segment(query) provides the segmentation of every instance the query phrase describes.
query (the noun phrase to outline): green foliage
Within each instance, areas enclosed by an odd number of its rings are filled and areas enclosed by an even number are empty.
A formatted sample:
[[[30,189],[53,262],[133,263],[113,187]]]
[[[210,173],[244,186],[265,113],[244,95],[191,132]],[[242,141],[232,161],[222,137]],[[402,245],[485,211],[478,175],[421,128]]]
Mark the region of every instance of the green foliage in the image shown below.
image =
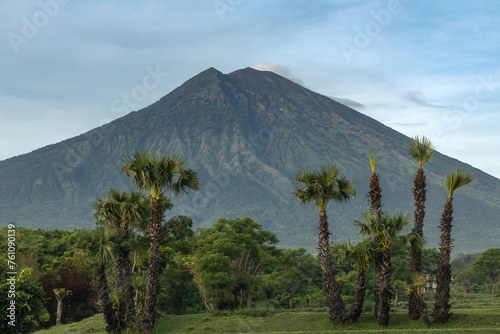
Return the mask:
[[[314,201],[317,207],[321,210],[325,210],[326,206],[331,199],[337,202],[346,201],[356,195],[355,187],[355,183],[340,174],[339,166],[335,165],[322,165],[320,170],[312,170],[302,169],[302,171],[295,174],[295,180],[303,184],[305,188],[303,189],[295,188],[295,196],[304,204]]]
[[[496,285],[500,279],[500,248],[491,248],[482,253],[473,263],[472,266],[474,270],[479,276],[487,279],[491,282],[492,286],[492,296],[495,296],[495,289]]]
[[[175,195],[180,195],[183,193],[187,193],[190,189],[195,191],[199,190],[199,180],[198,175],[194,170],[190,169],[184,170],[184,163],[186,159],[175,153],[170,156],[163,154],[152,154],[145,150],[134,152],[133,156],[124,158],[124,164],[122,171],[126,173],[141,190],[148,191],[153,199],[160,199],[163,194],[166,190],[170,190]],[[177,176],[177,181],[173,178]]]
[[[108,194],[98,197],[93,203],[94,212],[93,214],[96,219],[96,224],[108,224],[109,227],[115,228],[116,233],[120,229],[126,230],[137,227],[145,230],[150,211],[150,204],[147,198],[142,193],[136,192],[126,192],[112,188],[106,193]]]
[[[52,292],[55,290],[64,290],[71,291],[71,295],[65,301],[63,318],[63,322],[69,322],[78,321],[84,318],[95,314],[97,310],[95,303],[94,281],[95,275],[95,261],[91,261],[82,251],[76,252],[65,252],[63,256],[58,259],[53,261],[51,265],[46,265],[43,270],[40,279],[46,298],[45,305],[51,316],[50,324],[55,324],[56,309],[57,303]]]
[[[399,247],[403,247],[411,241],[418,237],[411,233],[405,236],[401,235],[410,222],[410,214],[403,212],[399,212],[391,216],[387,213],[381,216],[374,215],[369,211],[367,211],[363,216],[363,221],[355,221],[355,225],[359,227],[361,235],[372,236],[378,239],[383,250],[393,250]]]
[[[89,254],[93,258],[95,258],[98,262],[103,263],[110,263],[114,259],[113,248],[113,244],[120,242],[115,233],[111,230],[107,228],[100,227],[93,230],[82,230],[78,236],[78,240],[73,249],[81,249]]]
[[[262,226],[250,218],[246,217],[231,220],[221,219],[215,223],[213,228],[206,228],[198,230],[194,240],[194,255],[186,258],[185,265],[192,273],[202,299],[208,311],[215,311],[221,303],[228,302],[231,294],[242,303],[243,294],[248,295],[252,290],[275,250],[275,245],[278,241],[274,233],[262,229]]]
[[[431,160],[431,157],[435,150],[434,146],[430,140],[424,136],[421,139],[417,136],[407,143],[408,151],[408,156],[412,159],[417,159],[419,168],[422,168],[422,164]]]
[[[49,320],[50,316],[47,310],[44,306],[44,292],[39,283],[31,279],[31,269],[27,268],[20,272],[14,281],[5,279],[0,284],[0,293],[2,297],[0,300],[0,313],[2,320],[0,323],[0,331],[5,334],[30,333],[37,329]],[[2,277],[11,279],[11,275],[7,275],[6,267],[0,271]],[[13,290],[11,287],[11,282],[15,282]]]
[[[463,186],[468,184],[474,180],[474,179],[469,173],[464,170],[460,169],[457,169],[454,173],[447,176],[445,187],[448,190],[449,194],[448,198],[452,197],[454,191]]]
[[[49,264],[55,259],[63,255],[75,241],[75,233],[70,231],[54,229],[56,230],[29,229],[22,227],[16,227],[16,245],[18,251],[17,256],[20,257],[24,254],[36,254],[38,267],[47,264]],[[0,245],[1,249],[7,249],[7,227],[5,226],[0,228]],[[37,269],[32,267],[33,270]]]

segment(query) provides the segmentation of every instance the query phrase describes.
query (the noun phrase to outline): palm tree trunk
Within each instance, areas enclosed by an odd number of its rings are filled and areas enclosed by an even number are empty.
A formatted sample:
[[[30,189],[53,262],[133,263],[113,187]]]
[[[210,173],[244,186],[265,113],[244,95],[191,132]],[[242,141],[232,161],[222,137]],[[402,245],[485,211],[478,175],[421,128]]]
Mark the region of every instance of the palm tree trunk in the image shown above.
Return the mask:
[[[378,302],[377,321],[379,325],[387,325],[389,321],[390,306],[391,286],[391,256],[389,250],[383,250],[382,256],[381,265],[377,274],[377,280],[376,284],[378,288],[379,293],[378,294],[379,301]]]
[[[447,321],[450,315],[449,311],[451,307],[449,303],[450,295],[451,271],[450,258],[452,238],[451,240],[452,219],[453,209],[452,204],[453,198],[449,197],[446,202],[442,216],[440,230],[441,230],[440,257],[440,261],[438,266],[437,279],[437,286],[435,300],[435,305],[433,313],[434,321],[437,323],[443,323]]]
[[[370,198],[371,206],[372,213],[377,215],[380,216],[383,214],[382,210],[381,210],[384,204],[381,201],[381,197],[382,197],[381,193],[382,189],[380,186],[380,182],[377,174],[373,173],[372,174],[370,181],[370,190],[367,196],[368,197]]]
[[[319,255],[322,271],[322,277],[323,289],[326,299],[327,307],[328,305],[331,320],[338,324],[344,322],[343,316],[346,311],[332,268],[330,253],[329,236],[327,216],[325,210],[321,210],[320,213],[319,240]]]
[[[124,276],[124,292],[125,314],[124,322],[128,328],[133,324],[134,318],[136,314],[135,310],[134,295],[134,289],[131,285],[132,275],[130,258],[128,252],[124,262],[125,271]]]
[[[413,231],[416,235],[423,237],[423,231],[425,212],[426,190],[426,177],[422,168],[419,168],[415,177],[413,191],[415,201],[414,212],[415,223]],[[421,318],[421,314],[419,304],[424,301],[419,301],[419,293],[416,291],[417,287],[412,284],[412,286],[409,297],[408,308],[409,306],[408,315],[410,320],[417,320]],[[418,273],[420,276],[421,266],[421,260],[422,254],[421,249],[412,244],[411,251],[410,274]]]
[[[149,333],[153,330],[157,314],[156,315],[156,310],[160,269],[159,271],[160,263],[159,253],[160,243],[160,238],[162,214],[162,206],[159,199],[153,199],[152,204],[152,211],[149,229],[150,236],[149,261],[147,272],[147,282],[146,293],[144,299],[144,306],[142,309],[140,316],[140,325],[142,332]]]
[[[107,284],[107,280],[105,272],[105,267],[103,262],[99,262],[98,267],[98,280],[99,284],[98,288],[103,310],[104,317],[106,324],[106,332],[116,332],[117,328],[117,322],[113,308],[112,303],[109,296],[109,288]]]
[[[362,312],[365,298],[366,288],[366,282],[365,278],[364,269],[360,268],[356,284],[356,288],[355,293],[354,300],[350,307],[349,311],[346,316],[348,323],[355,323],[359,318]]]
[[[134,290],[131,284],[132,276],[132,265],[130,259],[130,253],[128,249],[123,252],[123,257],[122,261],[123,265],[123,283],[122,288],[124,292],[124,315],[123,322],[126,327],[132,327],[135,315]],[[128,223],[125,221],[124,226],[123,240],[128,243],[129,239],[129,234]]]
[[[382,261],[383,255],[382,253],[377,251],[374,256],[375,268],[374,266],[375,272],[375,276],[378,280],[378,278],[382,269]],[[377,321],[378,317],[378,313],[380,308],[379,305],[380,298],[379,297],[380,293],[378,284],[375,284],[374,293],[375,303],[374,312],[374,316]],[[376,248],[379,243],[380,243],[377,237],[374,237],[374,244]]]
[[[115,289],[123,291],[124,285],[124,261],[125,255],[122,249],[118,249],[116,252],[114,269],[115,283]],[[124,324],[125,314],[125,307],[124,303],[120,303],[116,309],[116,313],[115,315],[119,328],[124,327],[125,323]]]
[[[369,186],[370,190],[366,196],[370,198],[371,206],[371,210],[374,215],[380,216],[383,214],[382,209],[383,205],[384,205],[381,201],[381,197],[382,197],[381,193],[382,189],[380,186],[380,182],[377,173],[372,173]],[[378,305],[379,298],[378,297],[379,292],[376,286],[374,291],[375,303],[375,319],[377,319]],[[380,256],[377,255],[375,259],[375,269],[376,275],[379,270],[380,266]],[[378,241],[375,237],[374,242],[376,246],[378,243]]]

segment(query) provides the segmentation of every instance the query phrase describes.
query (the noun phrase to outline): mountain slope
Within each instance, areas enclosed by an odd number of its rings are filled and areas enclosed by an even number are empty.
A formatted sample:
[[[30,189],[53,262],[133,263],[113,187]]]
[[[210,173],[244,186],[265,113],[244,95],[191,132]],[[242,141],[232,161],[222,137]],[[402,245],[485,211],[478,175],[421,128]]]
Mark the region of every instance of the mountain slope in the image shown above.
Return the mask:
[[[358,239],[352,221],[359,218],[368,205],[366,197],[371,172],[367,156],[370,149],[374,154],[382,184],[384,211],[403,210],[413,212],[412,186],[417,164],[406,157],[407,137],[370,118],[331,99],[313,92],[271,72],[263,72],[248,68],[225,74],[211,68],[192,78],[152,105],[82,135],[0,163],[1,223],[13,221],[23,226],[72,229],[92,224],[91,201],[111,187],[130,188],[130,183],[120,171],[123,157],[139,149],[168,153],[177,152],[188,157],[187,165],[200,173],[203,191],[173,201],[175,206],[171,214],[186,214],[192,216],[196,226],[209,226],[221,217],[250,216],[277,234],[282,246],[305,246],[313,251],[317,242],[318,211],[313,205],[303,206],[294,200],[293,191],[296,185],[292,174],[303,168],[315,168],[324,163],[338,163],[344,174],[357,184],[358,198],[344,204],[329,204],[327,209],[334,241]],[[424,165],[427,174],[428,198],[424,232],[428,237],[430,246],[437,246],[439,218],[447,195],[443,185],[446,175],[458,168],[469,170],[477,180],[456,192],[454,230],[457,252],[473,252],[493,247],[500,236],[498,217],[500,213],[500,180],[456,160],[436,152],[430,162]]]

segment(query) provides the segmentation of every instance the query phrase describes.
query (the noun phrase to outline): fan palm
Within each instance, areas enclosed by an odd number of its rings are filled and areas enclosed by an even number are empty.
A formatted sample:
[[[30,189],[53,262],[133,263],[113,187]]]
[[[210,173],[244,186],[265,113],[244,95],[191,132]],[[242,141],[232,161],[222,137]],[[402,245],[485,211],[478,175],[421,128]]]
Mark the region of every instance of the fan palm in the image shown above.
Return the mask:
[[[344,316],[345,322],[352,323],[356,322],[359,318],[362,312],[366,291],[366,286],[365,269],[373,262],[375,254],[374,244],[372,240],[364,240],[353,246],[348,242],[335,247],[339,262],[341,262],[346,258],[350,259],[350,261],[358,265],[358,277],[356,281],[356,287],[354,299],[348,311]]]
[[[118,325],[110,298],[110,294],[105,269],[105,264],[113,261],[114,257],[113,252],[113,244],[119,242],[114,231],[101,227],[92,231],[86,230],[81,231],[75,247],[82,249],[92,257],[96,259],[98,264],[98,272],[97,276],[98,284],[99,297],[101,301],[106,325],[106,332],[116,332],[118,328]]]
[[[129,193],[112,188],[108,191],[107,196],[98,197],[94,204],[94,216],[98,222],[111,225],[115,230],[121,242],[117,244],[115,264],[115,286],[122,291],[124,297],[125,303],[120,303],[116,310],[116,316],[119,326],[131,325],[135,314],[135,309],[133,301],[133,288],[130,287],[130,280],[132,275],[132,271],[129,253],[129,231],[131,227],[143,225],[149,210],[149,204],[147,199],[142,193],[136,192]]]
[[[332,200],[336,202],[341,202],[346,201],[355,196],[355,187],[354,183],[343,176],[340,176],[340,169],[335,165],[323,165],[320,170],[309,171],[304,169],[295,175],[296,180],[304,185],[304,189],[295,188],[295,195],[304,205],[313,201],[319,209],[319,254],[322,270],[322,276],[323,288],[330,314],[330,318],[338,324],[343,322],[343,315],[345,312],[345,308],[332,268],[330,259],[331,251],[330,253],[328,222],[326,211],[327,204]]]
[[[150,248],[149,262],[147,272],[147,287],[142,310],[140,316],[140,322],[141,330],[147,333],[151,332],[154,326],[156,315],[156,309],[160,271],[160,263],[159,252],[162,226],[163,212],[162,198],[165,191],[169,190],[176,196],[187,193],[191,190],[199,190],[199,181],[198,174],[193,170],[184,168],[185,159],[176,154],[169,156],[164,154],[158,155],[153,155],[145,151],[137,151],[130,157],[126,157],[122,169],[142,191],[148,191],[151,197],[151,217],[149,222]]]
[[[375,215],[369,210],[363,216],[363,221],[356,221],[355,223],[360,229],[360,234],[371,236],[379,241],[375,245],[380,253],[380,268],[376,275],[376,289],[379,291],[377,297],[379,300],[377,304],[378,311],[376,311],[377,321],[380,325],[387,325],[389,320],[390,305],[389,301],[391,293],[391,273],[392,269],[391,262],[391,252],[397,247],[401,247],[411,241],[419,238],[413,232],[407,235],[401,235],[401,232],[406,228],[409,223],[409,214],[405,213],[397,213],[392,216],[385,214],[381,216]],[[420,244],[418,241],[413,244]]]
[[[445,204],[440,224],[441,235],[440,250],[440,261],[438,265],[437,280],[437,286],[435,298],[435,305],[433,313],[435,323],[443,323],[447,321],[450,315],[449,313],[450,307],[449,301],[450,295],[451,271],[450,258],[452,238],[451,237],[453,206],[453,192],[459,188],[473,181],[473,177],[467,172],[458,168],[453,174],[448,175],[445,186],[448,191],[448,197]]]
[[[415,226],[414,224],[413,232],[423,238],[423,231],[425,212],[426,190],[426,176],[422,167],[423,163],[430,161],[435,148],[429,139],[425,137],[420,138],[417,136],[407,144],[408,148],[408,154],[411,159],[417,159],[418,163],[418,169],[414,181],[413,193],[415,201],[414,212]],[[422,303],[415,285],[412,284],[412,288],[409,297],[409,311],[408,315],[410,320],[417,320],[421,318],[420,309],[419,305]],[[422,254],[420,248],[412,244],[411,251],[410,273],[416,277],[420,275]]]

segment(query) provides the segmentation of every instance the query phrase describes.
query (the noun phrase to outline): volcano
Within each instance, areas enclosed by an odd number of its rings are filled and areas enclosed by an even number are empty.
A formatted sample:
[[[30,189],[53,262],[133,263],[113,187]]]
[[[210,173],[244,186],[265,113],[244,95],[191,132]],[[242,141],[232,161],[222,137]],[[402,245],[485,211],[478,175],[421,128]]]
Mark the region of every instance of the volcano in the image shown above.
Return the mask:
[[[73,229],[94,225],[91,202],[112,187],[131,189],[131,183],[121,171],[123,157],[141,149],[153,152],[171,154],[175,152],[187,157],[186,165],[200,174],[201,191],[179,198],[172,198],[175,207],[166,216],[182,214],[192,216],[195,227],[209,227],[220,218],[250,217],[278,235],[281,247],[305,247],[314,252],[317,242],[318,210],[314,205],[302,206],[294,197],[294,188],[300,186],[294,180],[293,174],[304,168],[316,168],[325,163],[336,163],[343,174],[357,184],[357,198],[345,203],[330,203],[327,207],[333,242],[359,239],[353,223],[370,206],[366,197],[371,173],[368,155],[371,150],[376,160],[376,170],[380,177],[385,212],[406,211],[413,213],[413,178],[418,167],[416,162],[408,159],[406,146],[410,138],[330,98],[318,94],[274,73],[247,68],[224,74],[210,67],[186,82],[153,104],[79,136],[0,162],[0,220],[3,225],[13,222],[20,226],[49,229]],[[439,240],[439,220],[447,195],[444,185],[446,175],[460,168],[468,170],[476,179],[454,195],[455,216],[453,231],[456,253],[471,253],[498,246],[500,235],[500,180],[458,160],[435,152],[431,161],[423,165],[427,175],[427,199],[424,233],[430,247],[437,247]]]

